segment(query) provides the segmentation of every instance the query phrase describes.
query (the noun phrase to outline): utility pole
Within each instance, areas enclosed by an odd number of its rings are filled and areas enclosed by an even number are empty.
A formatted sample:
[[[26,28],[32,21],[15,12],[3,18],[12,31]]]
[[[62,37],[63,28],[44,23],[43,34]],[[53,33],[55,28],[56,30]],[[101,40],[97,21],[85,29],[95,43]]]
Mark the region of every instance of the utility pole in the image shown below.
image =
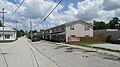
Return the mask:
[[[19,21],[16,21],[16,31],[17,29],[17,22]]]
[[[17,22],[19,21],[16,21],[16,40],[17,38]]]
[[[30,19],[30,27],[31,37],[31,41],[32,39],[32,23]]]
[[[0,12],[1,13],[3,14],[2,21],[3,19],[3,43],[4,41],[4,14],[8,12],[6,12],[4,11],[5,7],[4,9],[3,7],[2,12]]]

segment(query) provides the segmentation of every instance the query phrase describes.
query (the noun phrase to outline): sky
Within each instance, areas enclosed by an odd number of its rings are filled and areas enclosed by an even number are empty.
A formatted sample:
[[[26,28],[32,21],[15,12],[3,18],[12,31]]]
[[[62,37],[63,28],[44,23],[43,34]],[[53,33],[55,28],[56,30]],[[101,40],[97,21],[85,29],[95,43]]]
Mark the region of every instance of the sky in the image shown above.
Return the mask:
[[[2,8],[5,8],[5,10],[7,13],[5,15],[5,24],[6,26],[10,26],[15,28],[16,26],[16,21],[18,21],[18,28],[20,29],[29,30],[30,24],[30,20],[31,20],[33,25],[33,29],[37,29],[37,30],[50,28],[58,25],[66,23],[72,21],[80,19],[89,23],[92,23],[93,20],[101,21],[105,21],[107,23],[114,17],[119,17],[120,19],[120,0],[63,0],[61,3],[55,10],[47,19],[46,21],[41,24],[39,24],[40,22],[46,14],[47,9],[48,10],[53,3],[54,4],[51,9],[47,14],[51,13],[50,12],[60,0],[56,0],[56,2],[54,3],[54,0],[25,0],[25,1],[15,14],[7,22],[7,20],[9,17],[15,10],[22,1],[23,0],[0,0],[0,10],[2,10]],[[2,14],[0,14],[0,19],[1,21]]]

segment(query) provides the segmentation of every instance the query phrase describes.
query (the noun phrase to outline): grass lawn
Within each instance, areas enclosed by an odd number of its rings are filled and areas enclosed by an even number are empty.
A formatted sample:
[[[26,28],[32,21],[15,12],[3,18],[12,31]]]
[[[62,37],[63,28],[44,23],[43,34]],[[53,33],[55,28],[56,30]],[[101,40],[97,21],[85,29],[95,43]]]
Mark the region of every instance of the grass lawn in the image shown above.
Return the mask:
[[[75,43],[65,43],[67,44],[80,46],[89,47],[93,44],[107,44],[107,42],[79,42]]]
[[[10,40],[2,41],[1,39],[0,43],[7,43],[17,41],[15,40]]]
[[[90,48],[94,48],[97,49],[110,51],[115,52],[119,52],[120,54],[120,51],[116,50],[109,49],[97,47],[93,47],[90,45],[95,44],[110,44],[106,42],[79,42],[77,43],[64,43],[67,44],[74,45],[86,47]]]

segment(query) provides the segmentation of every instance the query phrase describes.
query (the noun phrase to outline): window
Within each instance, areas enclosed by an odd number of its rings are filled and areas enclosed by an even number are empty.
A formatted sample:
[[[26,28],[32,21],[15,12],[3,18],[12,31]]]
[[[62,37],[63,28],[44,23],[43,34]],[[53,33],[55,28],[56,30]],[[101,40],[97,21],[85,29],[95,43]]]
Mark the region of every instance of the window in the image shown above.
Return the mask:
[[[85,35],[85,37],[89,37],[89,35]]]
[[[52,32],[54,32],[54,29],[52,29]]]
[[[70,26],[70,30],[74,30],[74,26]]]
[[[56,31],[58,31],[58,28],[56,28]]]
[[[64,30],[64,27],[62,27],[61,30]]]
[[[70,37],[77,37],[75,35],[71,35]]]
[[[85,26],[85,31],[89,30],[90,26]]]
[[[5,35],[5,39],[10,39],[10,35]]]

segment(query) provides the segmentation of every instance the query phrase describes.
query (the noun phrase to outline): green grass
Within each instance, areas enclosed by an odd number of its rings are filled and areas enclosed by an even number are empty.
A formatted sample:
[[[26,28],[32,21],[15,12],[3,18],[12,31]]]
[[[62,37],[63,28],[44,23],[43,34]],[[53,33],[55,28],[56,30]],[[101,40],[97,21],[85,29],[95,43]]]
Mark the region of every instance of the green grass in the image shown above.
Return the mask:
[[[67,44],[80,46],[90,47],[92,44],[107,44],[107,42],[79,42],[75,43],[65,43]]]
[[[7,43],[17,41],[15,40],[10,40],[2,41],[1,39],[0,43]]]
[[[118,50],[106,49],[107,48],[94,47],[90,46],[93,44],[109,44],[106,42],[80,42],[76,43],[64,43],[67,44],[74,45],[86,47],[91,48],[103,50],[115,52],[120,53],[120,51]]]

